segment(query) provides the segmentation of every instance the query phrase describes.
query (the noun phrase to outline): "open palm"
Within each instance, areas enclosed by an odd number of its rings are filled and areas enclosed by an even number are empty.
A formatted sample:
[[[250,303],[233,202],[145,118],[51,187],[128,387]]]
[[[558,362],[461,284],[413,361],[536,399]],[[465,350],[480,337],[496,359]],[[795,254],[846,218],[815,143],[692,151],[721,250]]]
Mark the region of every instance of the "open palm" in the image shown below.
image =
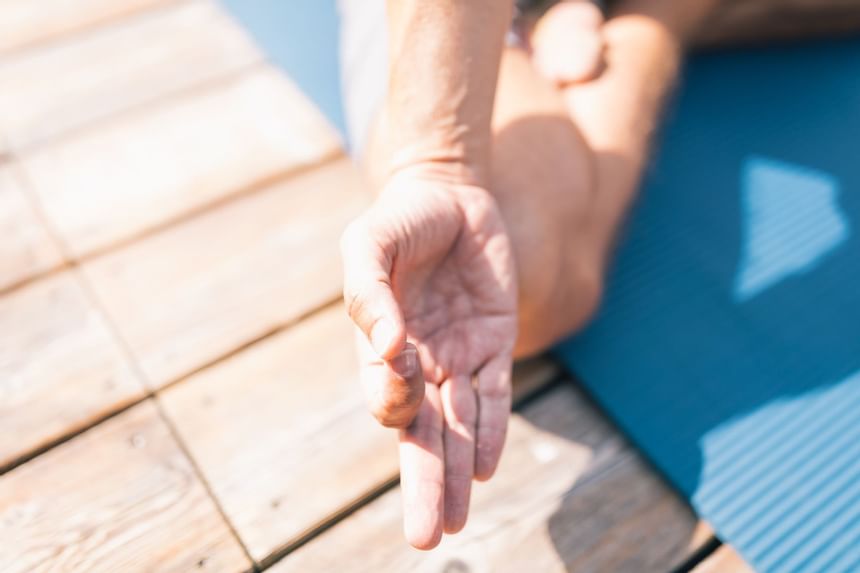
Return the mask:
[[[407,538],[415,547],[432,548],[439,542],[442,532],[458,532],[466,522],[472,478],[487,479],[493,474],[503,446],[511,399],[510,374],[517,321],[515,272],[510,242],[494,199],[482,188],[404,176],[394,179],[370,210],[348,228],[342,242],[345,267],[345,298],[351,316],[363,334],[359,341],[363,382],[374,414],[386,426],[401,427],[401,475]]]

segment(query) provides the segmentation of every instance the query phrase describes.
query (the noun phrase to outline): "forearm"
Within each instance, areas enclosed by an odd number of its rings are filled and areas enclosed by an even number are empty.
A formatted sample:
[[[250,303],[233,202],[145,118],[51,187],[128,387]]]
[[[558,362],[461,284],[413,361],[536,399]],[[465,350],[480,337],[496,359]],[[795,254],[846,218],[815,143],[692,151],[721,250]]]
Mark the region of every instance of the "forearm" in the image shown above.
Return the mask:
[[[376,142],[377,176],[386,179],[395,173],[417,166],[437,176],[480,185],[487,184],[492,108],[504,35],[511,18],[509,0],[389,0],[389,88],[379,125],[380,139]]]
[[[602,28],[606,45],[606,68],[598,79],[567,88],[566,95],[574,119],[595,153],[597,189],[593,218],[594,232],[602,250],[608,255],[613,238],[635,193],[647,156],[651,137],[659,121],[664,100],[676,80],[684,47],[716,1],[712,0],[632,0],[621,3]]]

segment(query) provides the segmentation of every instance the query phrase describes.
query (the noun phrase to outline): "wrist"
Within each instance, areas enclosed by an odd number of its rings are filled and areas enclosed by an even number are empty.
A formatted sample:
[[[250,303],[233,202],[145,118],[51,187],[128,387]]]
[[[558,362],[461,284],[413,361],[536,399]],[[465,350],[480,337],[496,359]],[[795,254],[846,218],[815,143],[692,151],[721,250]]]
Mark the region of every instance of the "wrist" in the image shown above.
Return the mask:
[[[376,139],[370,151],[370,170],[376,186],[384,185],[392,179],[404,176],[436,181],[453,185],[465,185],[486,188],[488,182],[489,146],[489,137],[479,138],[475,137],[467,138],[446,135],[442,130],[428,130],[405,139],[403,131],[388,129],[395,124],[387,120],[387,114],[382,113]]]

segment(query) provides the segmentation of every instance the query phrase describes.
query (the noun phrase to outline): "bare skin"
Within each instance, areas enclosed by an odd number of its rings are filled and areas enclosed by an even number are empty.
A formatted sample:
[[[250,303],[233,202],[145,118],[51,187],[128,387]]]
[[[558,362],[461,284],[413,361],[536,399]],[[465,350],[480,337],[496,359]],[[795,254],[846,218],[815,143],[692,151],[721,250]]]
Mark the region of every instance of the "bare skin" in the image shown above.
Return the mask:
[[[436,547],[443,533],[459,532],[466,522],[472,479],[489,479],[499,461],[510,407],[510,370],[513,357],[536,353],[581,327],[596,310],[614,235],[633,196],[661,99],[673,80],[683,41],[712,0],[632,0],[599,28],[601,50],[598,76],[575,78],[571,70],[590,69],[585,61],[566,66],[545,63],[570,49],[563,34],[533,39],[535,66],[527,53],[508,49],[502,58],[502,39],[509,17],[495,0],[390,1],[389,8],[392,63],[389,97],[373,138],[368,167],[382,190],[374,206],[347,229],[342,242],[345,265],[345,301],[358,328],[363,382],[373,414],[386,426],[400,428],[401,475],[406,538],[421,550]],[[558,28],[547,19],[535,31]],[[446,66],[426,66],[426,61],[445,61]]]

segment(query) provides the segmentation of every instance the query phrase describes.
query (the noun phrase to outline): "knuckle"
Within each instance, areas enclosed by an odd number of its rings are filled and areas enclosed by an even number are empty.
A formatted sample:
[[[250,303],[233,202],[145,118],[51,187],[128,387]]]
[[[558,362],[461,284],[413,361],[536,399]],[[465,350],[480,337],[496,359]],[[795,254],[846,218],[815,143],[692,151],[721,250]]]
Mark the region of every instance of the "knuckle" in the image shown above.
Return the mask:
[[[407,427],[411,421],[411,418],[403,411],[392,410],[384,407],[377,407],[370,410],[376,420],[383,426],[387,428],[398,429],[402,429]]]
[[[343,297],[349,316],[355,319],[364,303],[358,289],[346,282],[343,289]]]
[[[410,392],[399,391],[389,386],[379,390],[371,398],[370,410],[375,419],[382,425],[389,428],[406,428],[412,421],[417,413],[419,403]]]
[[[345,285],[344,290],[344,302],[348,314],[355,324],[368,334],[373,325],[374,320],[371,316],[368,289],[357,286],[349,285]]]

